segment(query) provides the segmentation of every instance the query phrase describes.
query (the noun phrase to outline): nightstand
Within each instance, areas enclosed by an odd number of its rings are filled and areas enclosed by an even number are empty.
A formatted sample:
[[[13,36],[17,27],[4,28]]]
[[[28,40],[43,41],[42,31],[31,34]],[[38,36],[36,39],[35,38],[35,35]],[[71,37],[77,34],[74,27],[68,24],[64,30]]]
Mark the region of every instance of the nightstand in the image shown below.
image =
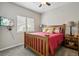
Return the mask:
[[[78,44],[79,36],[77,35],[72,35],[72,36],[68,34],[65,35],[64,46],[66,47],[77,50],[78,52]]]

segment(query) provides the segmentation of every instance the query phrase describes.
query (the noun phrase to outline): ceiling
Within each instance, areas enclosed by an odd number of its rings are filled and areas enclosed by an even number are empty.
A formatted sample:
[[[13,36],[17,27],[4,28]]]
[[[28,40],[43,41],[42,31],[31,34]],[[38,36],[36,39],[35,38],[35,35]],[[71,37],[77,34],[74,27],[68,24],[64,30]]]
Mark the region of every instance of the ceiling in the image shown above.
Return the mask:
[[[18,6],[23,6],[21,7],[27,8],[36,12],[41,13],[45,12],[52,9],[57,8],[64,5],[70,3],[68,2],[50,2],[51,4],[51,6],[43,5],[42,7],[38,7],[40,4],[40,2],[15,2],[13,3],[20,5]]]

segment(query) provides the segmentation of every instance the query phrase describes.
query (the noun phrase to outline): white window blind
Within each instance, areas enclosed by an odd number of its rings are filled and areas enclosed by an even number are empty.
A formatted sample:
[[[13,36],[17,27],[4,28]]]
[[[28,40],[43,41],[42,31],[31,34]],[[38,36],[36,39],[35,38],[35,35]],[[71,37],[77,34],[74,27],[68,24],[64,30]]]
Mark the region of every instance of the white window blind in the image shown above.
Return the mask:
[[[17,32],[25,32],[25,31],[29,32],[33,32],[34,30],[34,18],[21,16],[17,16]]]
[[[17,32],[22,32],[26,31],[26,17],[21,16],[17,16]]]
[[[33,18],[27,17],[27,32],[33,32],[34,30],[34,19]]]

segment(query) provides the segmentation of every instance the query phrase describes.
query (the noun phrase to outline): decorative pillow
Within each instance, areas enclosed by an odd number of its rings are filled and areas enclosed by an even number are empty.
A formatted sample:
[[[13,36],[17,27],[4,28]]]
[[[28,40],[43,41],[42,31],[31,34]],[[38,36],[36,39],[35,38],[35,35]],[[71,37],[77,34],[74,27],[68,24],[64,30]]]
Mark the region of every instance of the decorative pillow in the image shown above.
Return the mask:
[[[55,28],[54,33],[60,33],[60,27],[56,27],[58,28]]]
[[[42,29],[44,30],[41,32],[47,32],[48,28],[46,27]]]
[[[49,33],[53,33],[54,29],[53,31],[53,28],[48,28],[47,32]]]
[[[53,30],[49,29],[46,31],[49,33],[53,33]]]
[[[43,30],[43,32],[54,33],[59,33],[60,32],[59,27],[55,28],[56,27],[44,27]]]

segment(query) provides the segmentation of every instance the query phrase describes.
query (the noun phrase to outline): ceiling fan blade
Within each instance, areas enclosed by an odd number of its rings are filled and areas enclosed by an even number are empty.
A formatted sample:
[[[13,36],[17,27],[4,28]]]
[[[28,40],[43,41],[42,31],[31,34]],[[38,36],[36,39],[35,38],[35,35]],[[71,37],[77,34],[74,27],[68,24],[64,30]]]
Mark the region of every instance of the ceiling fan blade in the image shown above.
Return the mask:
[[[45,3],[49,6],[52,5],[48,2]]]
[[[41,4],[38,6],[41,7],[43,5]]]

